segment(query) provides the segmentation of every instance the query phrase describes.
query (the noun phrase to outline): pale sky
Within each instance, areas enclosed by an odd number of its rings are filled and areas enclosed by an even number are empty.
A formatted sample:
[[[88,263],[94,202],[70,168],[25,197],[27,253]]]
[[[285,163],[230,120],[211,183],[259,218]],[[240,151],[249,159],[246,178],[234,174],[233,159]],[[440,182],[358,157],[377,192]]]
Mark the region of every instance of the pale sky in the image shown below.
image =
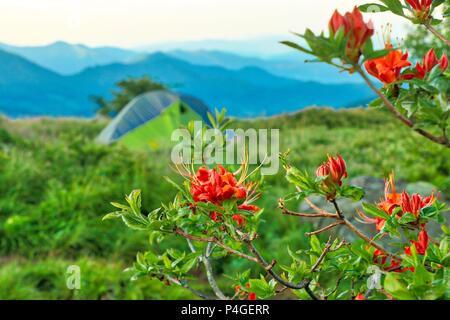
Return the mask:
[[[61,40],[73,43],[81,43],[93,46],[110,45],[125,47],[133,47],[162,42],[216,39],[239,39],[271,35],[287,34],[291,31],[303,32],[305,28],[309,27],[316,31],[325,30],[329,19],[335,7],[341,11],[350,10],[354,5],[370,2],[370,0],[0,0],[0,43],[20,45],[41,45]],[[377,27],[390,21],[398,31],[405,26],[403,19],[384,13],[370,16]]]

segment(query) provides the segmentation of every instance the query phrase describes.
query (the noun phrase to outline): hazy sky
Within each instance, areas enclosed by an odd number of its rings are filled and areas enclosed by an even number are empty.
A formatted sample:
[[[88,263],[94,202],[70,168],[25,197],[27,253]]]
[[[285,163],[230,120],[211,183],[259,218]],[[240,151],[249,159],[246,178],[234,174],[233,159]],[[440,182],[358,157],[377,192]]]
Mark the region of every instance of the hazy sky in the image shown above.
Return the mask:
[[[132,47],[161,42],[215,39],[230,39],[256,37],[265,35],[286,34],[290,31],[303,31],[306,26],[318,31],[326,28],[329,18],[336,7],[342,11],[351,9],[354,5],[370,2],[369,0],[0,0],[0,42],[19,45],[42,45],[59,40],[96,46],[101,45],[113,45],[125,47]],[[389,14],[372,15],[377,26],[391,21],[398,30],[405,26],[402,20]]]

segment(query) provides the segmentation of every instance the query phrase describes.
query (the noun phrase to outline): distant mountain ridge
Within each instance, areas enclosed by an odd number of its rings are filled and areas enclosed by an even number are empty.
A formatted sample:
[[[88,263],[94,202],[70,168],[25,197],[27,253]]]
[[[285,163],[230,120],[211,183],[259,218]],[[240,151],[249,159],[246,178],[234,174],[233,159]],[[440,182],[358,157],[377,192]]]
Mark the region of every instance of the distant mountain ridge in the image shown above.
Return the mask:
[[[322,63],[307,63],[306,60],[311,59],[308,55],[297,52],[267,58],[247,57],[227,52],[202,50],[192,51],[176,50],[167,52],[167,54],[176,58],[198,65],[213,65],[235,70],[251,66],[257,67],[265,70],[277,76],[305,81],[312,81],[324,83],[363,83],[360,77],[342,73],[337,69],[329,65]]]
[[[94,95],[109,96],[116,82],[128,77],[139,77],[147,75],[168,85],[172,90],[186,93],[196,96],[213,108],[227,107],[231,115],[250,117],[260,115],[271,115],[298,110],[311,105],[332,106],[337,108],[354,106],[354,102],[367,100],[373,95],[366,87],[358,84],[348,85],[329,85],[312,82],[305,82],[276,76],[258,67],[247,67],[237,70],[232,70],[217,66],[195,65],[163,53],[154,53],[130,63],[116,63],[88,68],[77,74],[70,76],[61,76],[15,55],[0,51],[0,111],[12,116],[46,115],[63,116],[69,115],[89,117],[95,115],[95,106],[88,97]]]
[[[276,41],[277,37],[273,37],[269,39],[259,39],[247,42],[241,40],[231,41],[209,41],[199,42],[198,46],[202,44],[212,48],[218,47],[224,50],[216,50],[196,49],[195,42],[186,44],[188,49],[176,49],[182,44],[161,45],[164,53],[176,58],[196,65],[217,66],[228,69],[237,70],[247,67],[258,67],[277,76],[305,81],[312,81],[324,83],[363,83],[359,77],[340,73],[337,69],[322,63],[304,63],[309,58],[307,55],[285,48]],[[23,57],[47,69],[63,75],[73,75],[82,71],[87,68],[115,63],[134,63],[146,58],[149,53],[112,47],[90,47],[79,44],[73,44],[60,41],[44,46],[34,46],[22,47],[0,44],[0,49]],[[251,48],[255,52],[272,52],[272,54],[264,57],[244,55],[236,52],[245,52]],[[272,49],[268,51],[265,46],[271,45]],[[245,48],[239,49],[238,43]],[[145,49],[152,51],[151,47]],[[159,47],[155,46],[153,50]]]
[[[61,41],[43,46],[31,46],[23,47],[0,44],[0,49],[23,57],[50,70],[63,75],[68,75],[77,73],[90,66],[110,64],[110,63],[131,61],[132,59],[138,57],[139,53],[129,50],[112,47],[101,47],[93,48],[79,44],[71,44]]]

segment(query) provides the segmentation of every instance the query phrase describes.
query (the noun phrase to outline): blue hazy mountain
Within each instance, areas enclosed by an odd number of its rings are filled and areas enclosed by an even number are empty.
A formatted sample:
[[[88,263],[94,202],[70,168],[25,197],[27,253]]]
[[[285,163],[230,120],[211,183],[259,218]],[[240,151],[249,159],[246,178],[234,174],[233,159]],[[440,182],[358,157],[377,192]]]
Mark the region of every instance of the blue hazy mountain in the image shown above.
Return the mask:
[[[220,51],[233,53],[241,56],[256,57],[263,57],[268,58],[292,52],[292,49],[280,44],[280,40],[298,40],[299,38],[289,34],[287,35],[271,35],[258,37],[254,37],[242,39],[212,39],[188,41],[174,41],[162,43],[157,43],[150,45],[137,47],[136,50],[142,52],[153,53],[159,51],[166,52],[178,50],[191,51],[205,50],[212,51]]]
[[[305,59],[311,59],[307,55],[297,52],[278,43],[281,36],[274,36],[244,40],[212,40],[192,42],[161,44],[159,46],[166,53],[174,57],[196,65],[219,66],[228,69],[237,70],[247,67],[258,67],[280,77],[289,78],[305,81],[312,81],[326,83],[362,83],[359,77],[346,74],[339,74],[338,70],[328,65],[320,63],[305,63]],[[114,63],[126,63],[144,59],[148,54],[141,52],[112,47],[91,47],[59,41],[50,45],[22,47],[0,44],[0,49],[16,54],[47,69],[63,75],[70,75],[75,74],[89,67],[98,66]],[[223,50],[198,50],[197,47],[210,48],[219,48]],[[172,48],[185,48],[182,50],[166,51]],[[149,50],[156,49],[157,46],[145,48]]]
[[[84,101],[77,93],[71,84],[66,78],[46,69],[19,56],[0,50],[0,112],[12,116],[30,116],[46,114],[47,115],[61,115],[82,114],[87,107],[81,102]]]
[[[76,44],[71,44],[59,41],[52,44],[44,46],[31,46],[23,47],[0,44],[0,49],[23,57],[37,64],[50,70],[64,75],[75,74],[91,66],[108,64],[116,62],[124,62],[129,61],[138,56],[138,52],[112,47],[100,47],[92,48],[84,45]]]
[[[353,106],[358,101],[362,101],[372,96],[371,91],[364,86],[358,84],[334,85],[322,84],[314,82],[306,82],[275,76],[257,67],[247,67],[237,70],[226,69],[222,67],[195,65],[162,53],[155,53],[140,61],[130,64],[115,64],[90,68],[70,78],[91,93],[103,95],[107,94],[116,82],[127,76],[137,77],[146,75],[150,75],[155,80],[166,84],[174,90],[191,94],[199,97],[212,107],[226,107],[231,114],[241,116],[270,115],[297,110],[310,105],[332,106],[337,108]],[[87,87],[82,85],[87,83]]]
[[[55,115],[92,116],[95,112],[95,107],[88,97],[92,95],[109,96],[116,82],[128,77],[140,77],[146,75],[169,86],[173,90],[190,94],[199,97],[212,107],[227,107],[231,115],[248,117],[259,115],[271,115],[298,110],[311,105],[330,106],[337,108],[355,106],[356,102],[365,101],[373,95],[365,86],[357,84],[347,85],[332,85],[300,81],[276,76],[258,67],[247,67],[237,70],[232,70],[217,66],[207,66],[195,65],[162,53],[151,54],[131,63],[116,63],[89,68],[75,75],[69,76],[61,76],[13,54],[1,52],[0,57],[0,111],[12,116],[35,115]]]
[[[167,52],[167,54],[176,58],[198,65],[220,66],[228,69],[237,70],[252,66],[260,68],[280,77],[290,78],[305,81],[312,81],[326,83],[362,83],[361,78],[356,75],[351,75],[342,73],[336,68],[324,63],[307,63],[306,60],[311,59],[311,57],[303,53],[294,51],[287,53],[264,58],[244,56],[222,51],[194,50],[196,51],[176,50]]]

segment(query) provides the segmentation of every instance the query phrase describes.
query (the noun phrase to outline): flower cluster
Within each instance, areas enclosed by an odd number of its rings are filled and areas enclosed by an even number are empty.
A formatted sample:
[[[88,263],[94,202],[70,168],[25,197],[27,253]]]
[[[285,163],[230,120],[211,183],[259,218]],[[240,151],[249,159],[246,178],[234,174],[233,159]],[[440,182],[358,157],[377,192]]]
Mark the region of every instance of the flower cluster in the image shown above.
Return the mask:
[[[200,167],[195,175],[191,177],[191,193],[195,202],[210,202],[219,206],[224,201],[232,198],[241,199],[245,199],[247,195],[247,190],[241,185],[237,181],[233,173],[227,171],[223,166],[219,165],[218,170],[214,169],[209,170],[205,167]]]
[[[243,202],[236,207],[239,210],[251,212],[256,212],[260,210],[257,206],[248,204],[246,200],[249,193],[250,188],[237,180],[234,174],[226,170],[222,165],[218,165],[217,169],[208,169],[204,166],[199,168],[195,175],[192,175],[190,181],[190,191],[194,201],[197,202],[208,202],[218,206],[222,205],[224,201],[232,199]],[[242,214],[233,214],[232,219],[240,226],[245,225],[246,219]],[[216,222],[220,221],[222,216],[220,213],[214,211],[210,213],[210,219]]]
[[[408,59],[408,52],[403,52],[400,50],[391,50],[386,56],[366,61],[364,65],[368,73],[378,79],[385,85],[389,85],[396,82],[404,80],[410,80],[416,78],[423,80],[426,76],[429,73],[437,66],[443,72],[447,69],[449,64],[448,59],[445,52],[438,61],[438,59],[433,48],[427,52],[421,64],[418,62],[413,70],[409,70],[402,74],[403,69],[411,66],[412,64]],[[393,49],[392,45],[388,42],[385,47],[388,49]]]
[[[419,225],[420,230],[421,230],[418,236],[418,240],[410,240],[411,244],[415,246],[417,253],[421,255],[425,255],[428,245],[428,235],[424,224],[419,224],[420,213],[422,209],[432,206],[436,200],[434,194],[427,197],[424,197],[419,194],[413,194],[412,196],[405,191],[400,194],[396,192],[395,187],[394,174],[392,173],[385,184],[385,198],[376,205],[389,216],[395,215],[399,219],[404,215],[409,214],[413,216],[414,220],[409,223],[414,226]],[[375,263],[383,265],[386,271],[390,271],[394,270],[398,272],[403,272],[409,270],[399,268],[400,262],[393,259],[388,261],[388,257],[380,250],[375,250],[373,257],[374,264]],[[385,225],[387,220],[381,217],[369,218],[361,213],[358,214],[367,222],[375,224],[378,232],[382,231]],[[411,247],[409,246],[404,249],[405,254],[411,255]]]
[[[374,28],[372,23],[370,20],[368,23],[364,22],[363,16],[359,9],[356,6],[352,12],[348,12],[342,15],[336,10],[333,15],[329,23],[330,34],[334,36],[342,27],[345,35],[348,39],[346,50],[346,57],[353,63],[357,63],[362,53],[364,46],[374,33]]]

